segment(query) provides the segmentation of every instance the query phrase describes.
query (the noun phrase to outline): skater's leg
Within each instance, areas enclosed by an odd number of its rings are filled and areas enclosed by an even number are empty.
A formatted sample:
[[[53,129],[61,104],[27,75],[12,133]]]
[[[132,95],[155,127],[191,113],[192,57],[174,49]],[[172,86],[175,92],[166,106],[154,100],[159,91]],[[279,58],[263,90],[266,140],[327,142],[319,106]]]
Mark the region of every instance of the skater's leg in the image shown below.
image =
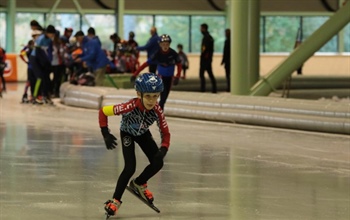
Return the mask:
[[[164,111],[164,106],[168,97],[168,95],[169,95],[172,84],[172,77],[162,77],[163,85],[164,85],[164,89],[160,96],[160,100],[159,104],[163,111]]]
[[[201,64],[200,67],[199,75],[200,79],[200,90],[201,92],[205,92],[206,88],[204,87],[206,87],[205,83],[206,84],[204,75],[205,71],[205,67],[204,64]]]
[[[124,168],[118,179],[113,198],[118,200],[121,201],[122,196],[127,185],[130,179],[135,172],[136,168],[135,146],[133,138],[135,138],[134,137],[120,130],[120,134],[122,143],[122,149],[124,160],[125,163]]]
[[[157,144],[154,140],[150,132],[149,131],[137,138],[137,142],[140,146],[143,152],[144,152],[148,159],[150,163],[143,171],[135,180],[137,185],[141,185],[147,183],[147,181],[157,173],[159,172],[159,171],[163,166],[163,159],[157,160],[154,157],[157,153],[159,149],[158,148]]]
[[[212,63],[208,64],[207,69],[208,74],[211,81],[212,87],[212,93],[217,93],[216,83],[216,79],[215,79],[212,69],[212,65],[210,64]]]

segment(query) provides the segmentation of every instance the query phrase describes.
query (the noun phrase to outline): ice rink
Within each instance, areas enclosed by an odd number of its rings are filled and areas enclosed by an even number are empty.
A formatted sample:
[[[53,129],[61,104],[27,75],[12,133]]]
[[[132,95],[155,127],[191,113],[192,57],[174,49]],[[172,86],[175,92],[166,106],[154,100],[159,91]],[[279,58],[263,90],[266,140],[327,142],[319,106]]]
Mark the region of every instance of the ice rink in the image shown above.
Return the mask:
[[[162,170],[147,183],[155,198],[155,205],[162,211],[159,215],[126,190],[122,199],[123,203],[118,216],[109,219],[150,219],[255,220],[350,220],[350,136],[261,127],[174,118],[167,117],[171,135],[171,145]],[[52,220],[105,219],[103,203],[112,196],[118,176],[123,168],[123,159],[120,147],[113,151],[106,151],[98,123],[97,111],[59,105],[55,107],[20,104],[23,87],[8,83],[8,91],[0,101],[0,220]],[[147,159],[137,147],[137,171],[134,175],[138,175],[147,164]],[[110,129],[119,138],[119,126],[120,116],[109,118]],[[155,124],[151,130],[156,140],[160,140],[157,128]]]

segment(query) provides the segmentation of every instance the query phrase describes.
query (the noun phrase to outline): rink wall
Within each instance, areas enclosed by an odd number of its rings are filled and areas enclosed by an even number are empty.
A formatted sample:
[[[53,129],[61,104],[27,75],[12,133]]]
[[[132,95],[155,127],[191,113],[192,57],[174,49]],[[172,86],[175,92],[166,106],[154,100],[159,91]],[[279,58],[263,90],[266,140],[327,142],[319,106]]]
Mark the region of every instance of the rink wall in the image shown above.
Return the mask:
[[[310,100],[288,99],[269,97],[233,96],[227,93],[218,94],[187,92],[172,91],[166,104],[165,115],[167,116],[224,122],[253,125],[293,129],[331,133],[350,134],[350,106],[349,102],[336,102],[329,100]],[[103,106],[117,104],[136,96],[134,89],[119,89],[104,87],[88,87],[80,86],[64,83],[61,87],[60,93],[61,103],[66,105],[97,110]]]
[[[308,76],[349,76],[350,72],[350,54],[316,54],[304,63],[303,68],[303,75]],[[268,54],[260,54],[260,75],[263,76],[267,74],[279,64],[285,60],[289,55],[288,53],[272,53]],[[199,79],[199,54],[190,53],[188,56],[190,67],[187,71],[187,77]],[[17,71],[16,72],[16,80],[11,79],[11,81],[25,81],[27,78],[27,64],[23,62],[17,54],[11,54],[16,58],[13,62],[15,63]],[[224,68],[221,64],[222,54],[215,52],[212,65],[214,74],[217,77],[225,77],[225,72]],[[145,62],[146,58],[145,53],[141,53],[140,60],[139,58],[140,63]]]

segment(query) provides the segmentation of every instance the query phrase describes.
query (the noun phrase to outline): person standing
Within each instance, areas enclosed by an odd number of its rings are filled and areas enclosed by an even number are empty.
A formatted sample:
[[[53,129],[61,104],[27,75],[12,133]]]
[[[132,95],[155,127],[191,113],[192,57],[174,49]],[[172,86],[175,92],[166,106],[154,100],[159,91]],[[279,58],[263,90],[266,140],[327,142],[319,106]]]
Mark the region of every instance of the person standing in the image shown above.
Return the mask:
[[[98,86],[103,86],[106,69],[106,68],[109,63],[109,61],[106,54],[101,48],[101,43],[98,38],[94,37],[92,38],[88,38],[90,37],[84,35],[83,31],[79,31],[74,35],[81,46],[83,52],[78,58],[74,57],[73,58],[77,63],[82,62],[86,64],[87,68],[91,69],[95,77],[95,85]]]
[[[182,44],[178,44],[177,46],[178,52],[181,62],[183,72],[183,76],[180,78],[185,79],[186,79],[186,71],[189,67],[189,62],[186,54],[183,50],[183,46]]]
[[[214,40],[212,36],[210,34],[208,30],[208,25],[204,22],[201,26],[200,30],[203,35],[202,43],[201,45],[200,66],[200,70],[199,74],[200,78],[200,90],[201,92],[205,92],[205,79],[204,75],[205,71],[207,71],[212,85],[212,93],[216,93],[217,91],[216,84],[216,80],[213,74],[212,67],[212,61],[214,49]]]
[[[1,86],[0,84],[0,94],[1,96],[1,92],[4,91],[6,92],[6,83],[4,77],[4,71],[6,67],[6,52],[1,46],[0,48],[0,77],[2,84]]]
[[[151,36],[146,44],[147,45],[136,47],[136,50],[141,51],[147,50],[147,59],[149,60],[153,54],[155,54],[160,48],[158,42],[159,36],[158,36],[156,27],[152,26],[154,27],[151,27],[150,32]],[[149,72],[154,73],[156,73],[157,67],[157,63],[154,62],[149,64]]]
[[[51,85],[50,74],[52,70],[52,66],[51,66],[53,46],[52,40],[56,34],[56,30],[54,26],[48,25],[45,31],[35,39],[35,46],[33,49],[29,60],[32,66],[36,79],[34,91],[33,98],[34,99],[33,104],[53,104],[50,97],[50,91]],[[40,94],[42,94],[43,98],[40,98]]]
[[[227,87],[226,91],[229,92],[230,92],[230,29],[226,29],[225,31],[225,35],[226,39],[225,40],[223,52],[223,56],[222,60],[221,65],[224,65],[226,77]]]

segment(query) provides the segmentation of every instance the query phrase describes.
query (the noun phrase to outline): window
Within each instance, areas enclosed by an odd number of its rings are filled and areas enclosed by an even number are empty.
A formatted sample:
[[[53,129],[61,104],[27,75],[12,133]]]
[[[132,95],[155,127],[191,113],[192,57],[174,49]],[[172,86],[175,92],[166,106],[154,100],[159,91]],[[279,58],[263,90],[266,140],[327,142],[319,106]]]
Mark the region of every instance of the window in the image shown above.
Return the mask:
[[[214,39],[214,52],[218,52],[222,53],[225,39],[225,20],[224,16],[192,16],[191,19],[191,52],[201,53],[200,52],[201,42],[203,37],[200,31],[200,26],[203,22],[204,23],[208,24],[208,30]]]
[[[344,29],[344,52],[350,52],[350,23],[346,25]]]
[[[108,38],[114,33],[115,33],[115,28],[116,24],[115,17],[114,15],[98,15],[88,14],[90,15],[86,15],[86,19],[88,20],[89,24],[86,23],[84,19],[83,18],[83,22],[82,31],[86,34],[89,27],[93,27],[95,30],[96,34],[99,38],[101,42],[103,50],[104,49],[112,50],[113,46],[113,45],[112,41]]]
[[[53,14],[50,16],[48,15],[47,19],[47,24],[50,24],[54,26],[60,33],[62,36],[64,33],[64,29],[68,27],[73,28],[73,34],[78,31],[80,30],[80,16],[77,14]]]
[[[0,46],[4,48],[5,50],[6,46],[6,14],[4,13],[0,13],[0,31],[1,29],[0,34]]]
[[[300,17],[294,16],[296,17],[288,16],[266,16],[265,21],[265,52],[289,52],[293,51],[299,27],[300,27]]]
[[[184,52],[188,52],[189,50],[189,17],[187,16],[156,16],[155,22],[158,32],[159,36],[163,34],[169,34],[172,39],[171,47],[176,51],[177,51],[177,44],[182,44],[183,46]]]
[[[304,39],[306,39],[314,33],[324,22],[328,20],[329,17],[323,16],[324,17],[318,16],[315,16],[311,17],[303,17],[303,31]],[[337,40],[337,36],[335,36],[325,44],[318,52],[338,52]]]
[[[139,44],[137,45],[141,46],[145,45],[150,37],[150,30],[153,25],[153,16],[145,15],[124,15],[124,36],[120,36],[121,38],[128,39],[128,35],[131,30],[135,33],[135,41]]]
[[[39,24],[43,26],[44,24],[44,15],[40,13],[16,13],[15,35],[15,51],[18,52],[28,43],[28,41],[32,39],[31,36],[30,20],[37,20]]]

